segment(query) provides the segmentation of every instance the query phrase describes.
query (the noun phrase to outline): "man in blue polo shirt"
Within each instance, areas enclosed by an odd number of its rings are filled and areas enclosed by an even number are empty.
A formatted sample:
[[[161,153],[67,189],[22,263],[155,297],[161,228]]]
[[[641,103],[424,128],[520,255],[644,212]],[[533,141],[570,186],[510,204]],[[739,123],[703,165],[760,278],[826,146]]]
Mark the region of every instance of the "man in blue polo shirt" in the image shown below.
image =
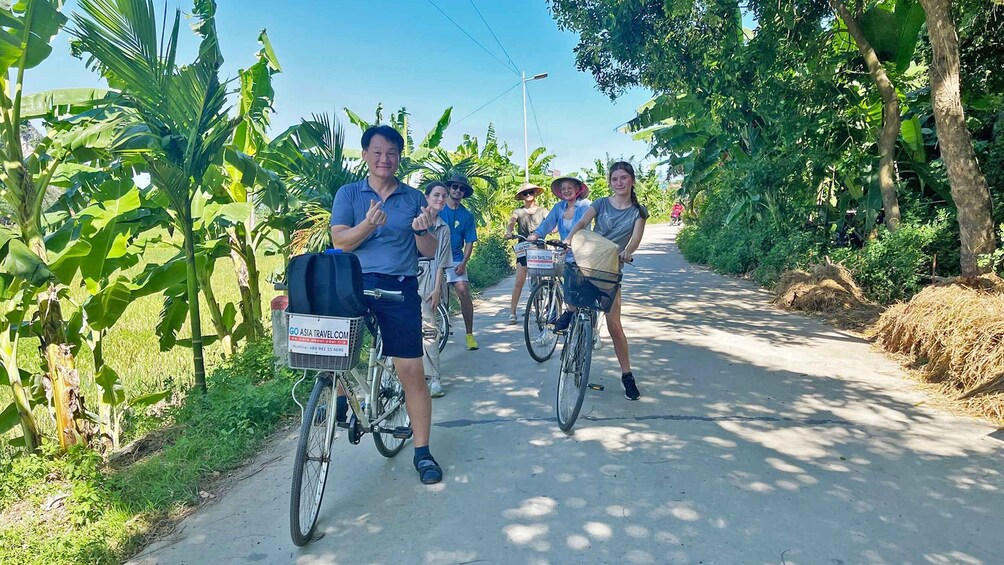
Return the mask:
[[[436,214],[428,209],[424,194],[396,179],[404,142],[402,136],[394,129],[386,125],[369,127],[362,136],[362,156],[368,167],[368,176],[361,181],[343,186],[335,193],[330,228],[333,247],[354,253],[359,258],[365,288],[402,291],[404,302],[369,300],[369,306],[376,316],[383,339],[383,352],[392,358],[405,391],[406,407],[411,420],[415,450],[414,463],[423,484],[439,483],[443,476],[442,470],[429,451],[432,406],[430,394],[424,378],[421,324],[421,299],[418,293],[417,275],[419,252],[424,256],[435,254],[438,239],[427,231],[435,223]],[[338,412],[344,413],[344,401],[339,401]]]
[[[445,183],[448,188],[447,204],[442,210],[439,215],[450,228],[454,267],[445,271],[447,282],[455,287],[459,299],[466,330],[466,348],[475,351],[479,346],[473,334],[473,303],[469,288],[469,280],[467,267],[472,255],[474,243],[477,239],[474,216],[462,203],[462,199],[472,196],[473,190],[465,175],[455,174]]]

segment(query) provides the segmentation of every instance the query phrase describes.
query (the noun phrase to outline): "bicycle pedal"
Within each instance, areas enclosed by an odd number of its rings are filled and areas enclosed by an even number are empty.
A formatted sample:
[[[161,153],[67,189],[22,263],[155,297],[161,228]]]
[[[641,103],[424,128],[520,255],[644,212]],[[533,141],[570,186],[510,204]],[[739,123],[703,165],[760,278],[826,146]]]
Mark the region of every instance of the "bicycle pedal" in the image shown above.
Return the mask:
[[[586,386],[591,389],[593,390],[600,391],[604,391],[605,389],[604,385],[600,384],[596,384],[590,383]]]
[[[359,444],[364,433],[363,429],[355,415],[353,415],[350,419],[347,425],[348,431],[348,439],[351,444],[355,445]]]
[[[396,427],[392,432],[393,437],[396,439],[406,440],[411,438],[413,433],[412,429],[409,427]]]

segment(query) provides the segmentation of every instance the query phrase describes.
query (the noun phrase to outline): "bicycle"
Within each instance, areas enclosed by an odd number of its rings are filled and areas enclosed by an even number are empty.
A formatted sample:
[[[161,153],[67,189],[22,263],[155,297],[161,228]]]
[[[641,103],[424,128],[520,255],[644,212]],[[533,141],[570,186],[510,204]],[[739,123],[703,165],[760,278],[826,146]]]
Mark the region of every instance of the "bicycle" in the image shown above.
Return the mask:
[[[567,432],[571,430],[580,412],[586,389],[590,387],[589,378],[592,353],[595,344],[594,337],[600,313],[609,312],[617,295],[622,277],[621,273],[613,273],[583,268],[571,263],[566,269],[566,286],[565,297],[569,305],[578,307],[566,333],[560,361],[556,400],[556,414],[560,430]]]
[[[440,353],[445,349],[452,331],[449,313],[449,303],[450,297],[449,290],[449,286],[445,281],[445,273],[444,280],[441,286],[442,288],[440,298],[435,313],[435,323],[438,334],[438,340],[437,345]],[[419,261],[419,277],[423,271],[429,267],[430,259],[423,259]]]
[[[539,240],[530,243],[524,236],[514,235],[514,239],[536,246],[536,249],[526,249],[527,271],[531,278],[531,288],[524,310],[524,340],[530,357],[539,363],[545,362],[552,356],[558,340],[552,327],[563,310],[563,293],[560,279],[565,266],[567,246],[564,242]],[[553,246],[555,251],[547,250],[546,246]]]
[[[303,375],[293,387],[294,400],[302,410],[302,421],[294,464],[290,503],[290,531],[294,545],[303,546],[310,541],[315,531],[331,457],[332,446],[339,428],[346,429],[349,442],[357,446],[366,433],[372,433],[377,452],[388,458],[396,456],[411,436],[410,419],[406,411],[404,391],[395,371],[391,357],[383,355],[380,331],[372,311],[359,318],[331,318],[287,313],[289,324],[289,368],[303,369]],[[334,396],[336,389],[347,397],[351,415],[346,422],[336,421]],[[357,368],[361,347],[361,333],[364,325],[372,336],[365,374]],[[313,389],[305,406],[295,397],[296,388],[312,373],[316,374]],[[402,293],[377,289],[363,293],[377,300],[404,301]]]

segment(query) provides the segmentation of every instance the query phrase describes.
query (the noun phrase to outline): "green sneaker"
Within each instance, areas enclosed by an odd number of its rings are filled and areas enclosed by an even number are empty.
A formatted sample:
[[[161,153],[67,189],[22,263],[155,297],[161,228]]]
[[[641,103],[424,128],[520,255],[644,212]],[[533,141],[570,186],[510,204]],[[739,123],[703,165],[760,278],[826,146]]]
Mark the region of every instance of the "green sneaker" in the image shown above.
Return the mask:
[[[480,348],[473,334],[466,334],[466,346],[468,350],[476,350]]]

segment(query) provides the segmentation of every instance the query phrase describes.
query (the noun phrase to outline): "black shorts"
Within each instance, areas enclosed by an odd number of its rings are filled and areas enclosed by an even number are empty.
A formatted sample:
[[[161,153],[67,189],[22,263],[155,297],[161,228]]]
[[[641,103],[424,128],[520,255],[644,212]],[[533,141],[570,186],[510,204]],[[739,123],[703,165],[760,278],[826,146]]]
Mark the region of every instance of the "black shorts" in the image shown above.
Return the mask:
[[[526,267],[527,263],[526,261],[526,257],[525,255],[521,257],[516,257],[516,263],[520,265]]]
[[[367,298],[368,305],[375,315],[383,340],[383,353],[388,356],[406,359],[422,358],[424,353],[421,326],[421,299],[419,295],[417,277],[402,277],[369,273],[363,275],[364,289],[371,290],[375,288],[390,291],[401,291],[405,301],[399,302]]]

